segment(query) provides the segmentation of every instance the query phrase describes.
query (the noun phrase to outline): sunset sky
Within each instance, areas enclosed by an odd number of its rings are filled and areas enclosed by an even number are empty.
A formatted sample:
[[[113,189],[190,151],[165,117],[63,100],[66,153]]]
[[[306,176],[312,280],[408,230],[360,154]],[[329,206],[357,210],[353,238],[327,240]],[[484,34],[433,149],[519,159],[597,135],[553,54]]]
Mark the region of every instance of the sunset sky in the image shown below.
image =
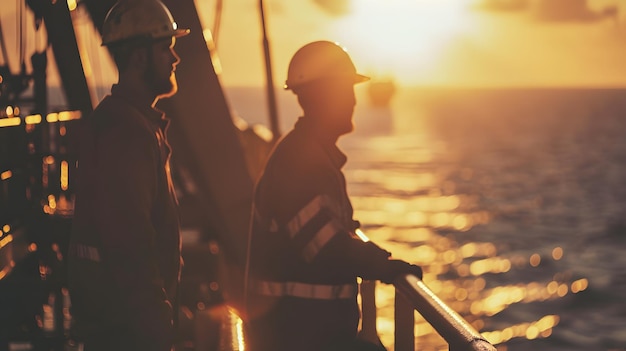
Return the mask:
[[[298,48],[310,41],[323,39],[337,41],[347,48],[360,71],[374,77],[392,77],[402,85],[521,86],[626,86],[626,0],[308,0],[265,0],[267,26],[273,62],[275,83],[280,86],[284,80],[289,59]],[[258,0],[224,0],[221,24],[217,33],[217,51],[222,66],[221,81],[226,86],[261,86],[265,84],[259,4]],[[15,9],[19,0],[2,0],[0,15],[8,50],[16,48]],[[203,21],[208,28],[213,28],[216,0],[196,0]],[[31,32],[31,46],[36,37]],[[14,71],[17,66],[11,58]]]
[[[533,0],[500,0],[486,1],[464,0],[314,0],[303,1],[283,0],[266,0],[267,21],[276,83],[283,83],[290,56],[301,46],[310,41],[324,39],[337,41],[347,47],[360,71],[375,76],[392,76],[400,83],[409,85],[534,86],[626,86],[626,0]],[[223,65],[222,82],[227,85],[263,85],[264,80],[258,0],[224,0],[221,24],[217,39],[219,55]],[[207,23],[211,24],[215,0],[199,5]],[[616,11],[604,10],[612,6]]]

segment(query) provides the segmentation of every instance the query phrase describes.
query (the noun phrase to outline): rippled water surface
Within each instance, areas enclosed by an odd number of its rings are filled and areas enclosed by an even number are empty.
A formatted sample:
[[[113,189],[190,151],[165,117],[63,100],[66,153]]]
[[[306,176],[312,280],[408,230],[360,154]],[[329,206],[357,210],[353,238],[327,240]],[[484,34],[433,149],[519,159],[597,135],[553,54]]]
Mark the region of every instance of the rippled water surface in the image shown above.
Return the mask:
[[[626,257],[623,253],[626,249],[626,90],[548,89],[472,90],[429,89],[399,89],[389,107],[371,107],[363,90],[355,113],[356,131],[340,140],[340,146],[349,157],[345,171],[356,217],[372,240],[392,252],[394,256],[421,265],[425,270],[424,280],[431,289],[466,319],[500,350],[538,350],[579,351],[626,350]],[[378,284],[376,292],[378,311],[378,331],[385,346],[393,351],[393,287]],[[445,342],[417,313],[415,330],[417,350],[449,350]],[[281,97],[284,130],[290,127],[298,112],[293,94]],[[231,99],[248,102],[234,105],[246,117],[255,112],[246,93],[231,91]]]
[[[350,159],[345,169],[356,217],[361,221],[371,239],[401,258],[423,266],[427,285],[474,326],[500,350],[626,350],[626,254],[626,133],[626,90],[423,90],[415,89],[398,93],[389,108],[373,108],[362,102],[356,113],[357,131],[339,142]],[[393,288],[379,285],[377,289],[378,328],[383,344],[393,349]],[[416,333],[418,350],[447,350],[447,344],[417,315]]]

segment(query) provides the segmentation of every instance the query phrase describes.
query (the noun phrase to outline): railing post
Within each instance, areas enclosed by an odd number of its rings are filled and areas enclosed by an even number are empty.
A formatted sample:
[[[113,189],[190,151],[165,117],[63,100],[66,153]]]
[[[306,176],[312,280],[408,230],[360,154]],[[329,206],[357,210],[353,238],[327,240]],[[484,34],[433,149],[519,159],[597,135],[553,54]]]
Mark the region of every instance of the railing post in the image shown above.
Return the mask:
[[[359,292],[361,296],[361,312],[362,316],[361,321],[361,328],[358,335],[358,338],[381,346],[383,345],[378,335],[376,321],[377,323],[377,311],[375,295],[376,281],[363,280],[359,287]]]
[[[394,340],[395,338],[395,351],[415,351],[415,344],[414,327],[415,321],[414,308],[406,297],[396,290],[395,297],[394,315],[395,323]]]

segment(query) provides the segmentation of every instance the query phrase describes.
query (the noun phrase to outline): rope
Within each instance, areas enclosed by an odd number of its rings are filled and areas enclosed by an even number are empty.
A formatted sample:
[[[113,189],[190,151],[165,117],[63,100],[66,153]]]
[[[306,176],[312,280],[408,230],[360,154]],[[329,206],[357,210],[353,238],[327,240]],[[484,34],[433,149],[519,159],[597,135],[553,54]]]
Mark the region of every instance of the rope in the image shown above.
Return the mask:
[[[221,24],[221,20],[223,4],[223,0],[217,0],[216,4],[213,29],[212,35],[213,33],[213,40],[215,48],[217,49],[217,45],[218,41],[219,31]]]
[[[18,26],[18,42],[19,62],[22,68],[24,67],[25,61],[25,57],[24,32],[24,1],[16,0],[17,4],[17,11],[16,13]]]
[[[0,19],[0,44],[1,54],[0,59],[1,57],[0,65],[8,64],[7,59],[8,61],[8,54],[5,41],[4,42],[4,37],[2,27],[2,22]]]

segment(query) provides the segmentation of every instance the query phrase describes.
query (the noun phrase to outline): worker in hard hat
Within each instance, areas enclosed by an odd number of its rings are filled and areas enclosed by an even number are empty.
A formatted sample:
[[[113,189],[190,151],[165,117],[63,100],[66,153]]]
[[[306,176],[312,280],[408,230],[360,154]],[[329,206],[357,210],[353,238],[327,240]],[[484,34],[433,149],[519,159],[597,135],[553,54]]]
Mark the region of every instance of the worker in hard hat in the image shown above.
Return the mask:
[[[102,29],[102,43],[110,50],[119,72],[119,80],[90,116],[84,119],[79,148],[75,212],[70,239],[68,276],[74,326],[74,337],[83,342],[85,351],[116,350],[171,350],[175,337],[174,325],[181,263],[179,221],[176,198],[170,175],[169,162],[171,150],[167,140],[168,118],[154,107],[158,99],[170,96],[177,91],[175,71],[179,58],[174,50],[176,38],[186,35],[189,31],[178,27],[167,7],[158,0],[121,1],[115,4],[107,14]]]
[[[344,48],[334,42],[318,41],[305,45],[296,52],[289,65],[285,87],[295,94],[303,111],[294,128],[276,145],[256,186],[250,235],[246,285],[247,307],[245,314],[252,351],[266,351],[375,350],[381,347],[358,340],[359,311],[357,301],[357,277],[390,283],[403,274],[413,274],[421,278],[421,267],[399,260],[391,259],[389,253],[367,239],[359,228],[359,222],[353,218],[353,210],[346,188],[346,181],[341,169],[347,158],[335,145],[339,137],[353,130],[353,111],[356,103],[354,85],[369,79],[357,73],[354,64]]]

